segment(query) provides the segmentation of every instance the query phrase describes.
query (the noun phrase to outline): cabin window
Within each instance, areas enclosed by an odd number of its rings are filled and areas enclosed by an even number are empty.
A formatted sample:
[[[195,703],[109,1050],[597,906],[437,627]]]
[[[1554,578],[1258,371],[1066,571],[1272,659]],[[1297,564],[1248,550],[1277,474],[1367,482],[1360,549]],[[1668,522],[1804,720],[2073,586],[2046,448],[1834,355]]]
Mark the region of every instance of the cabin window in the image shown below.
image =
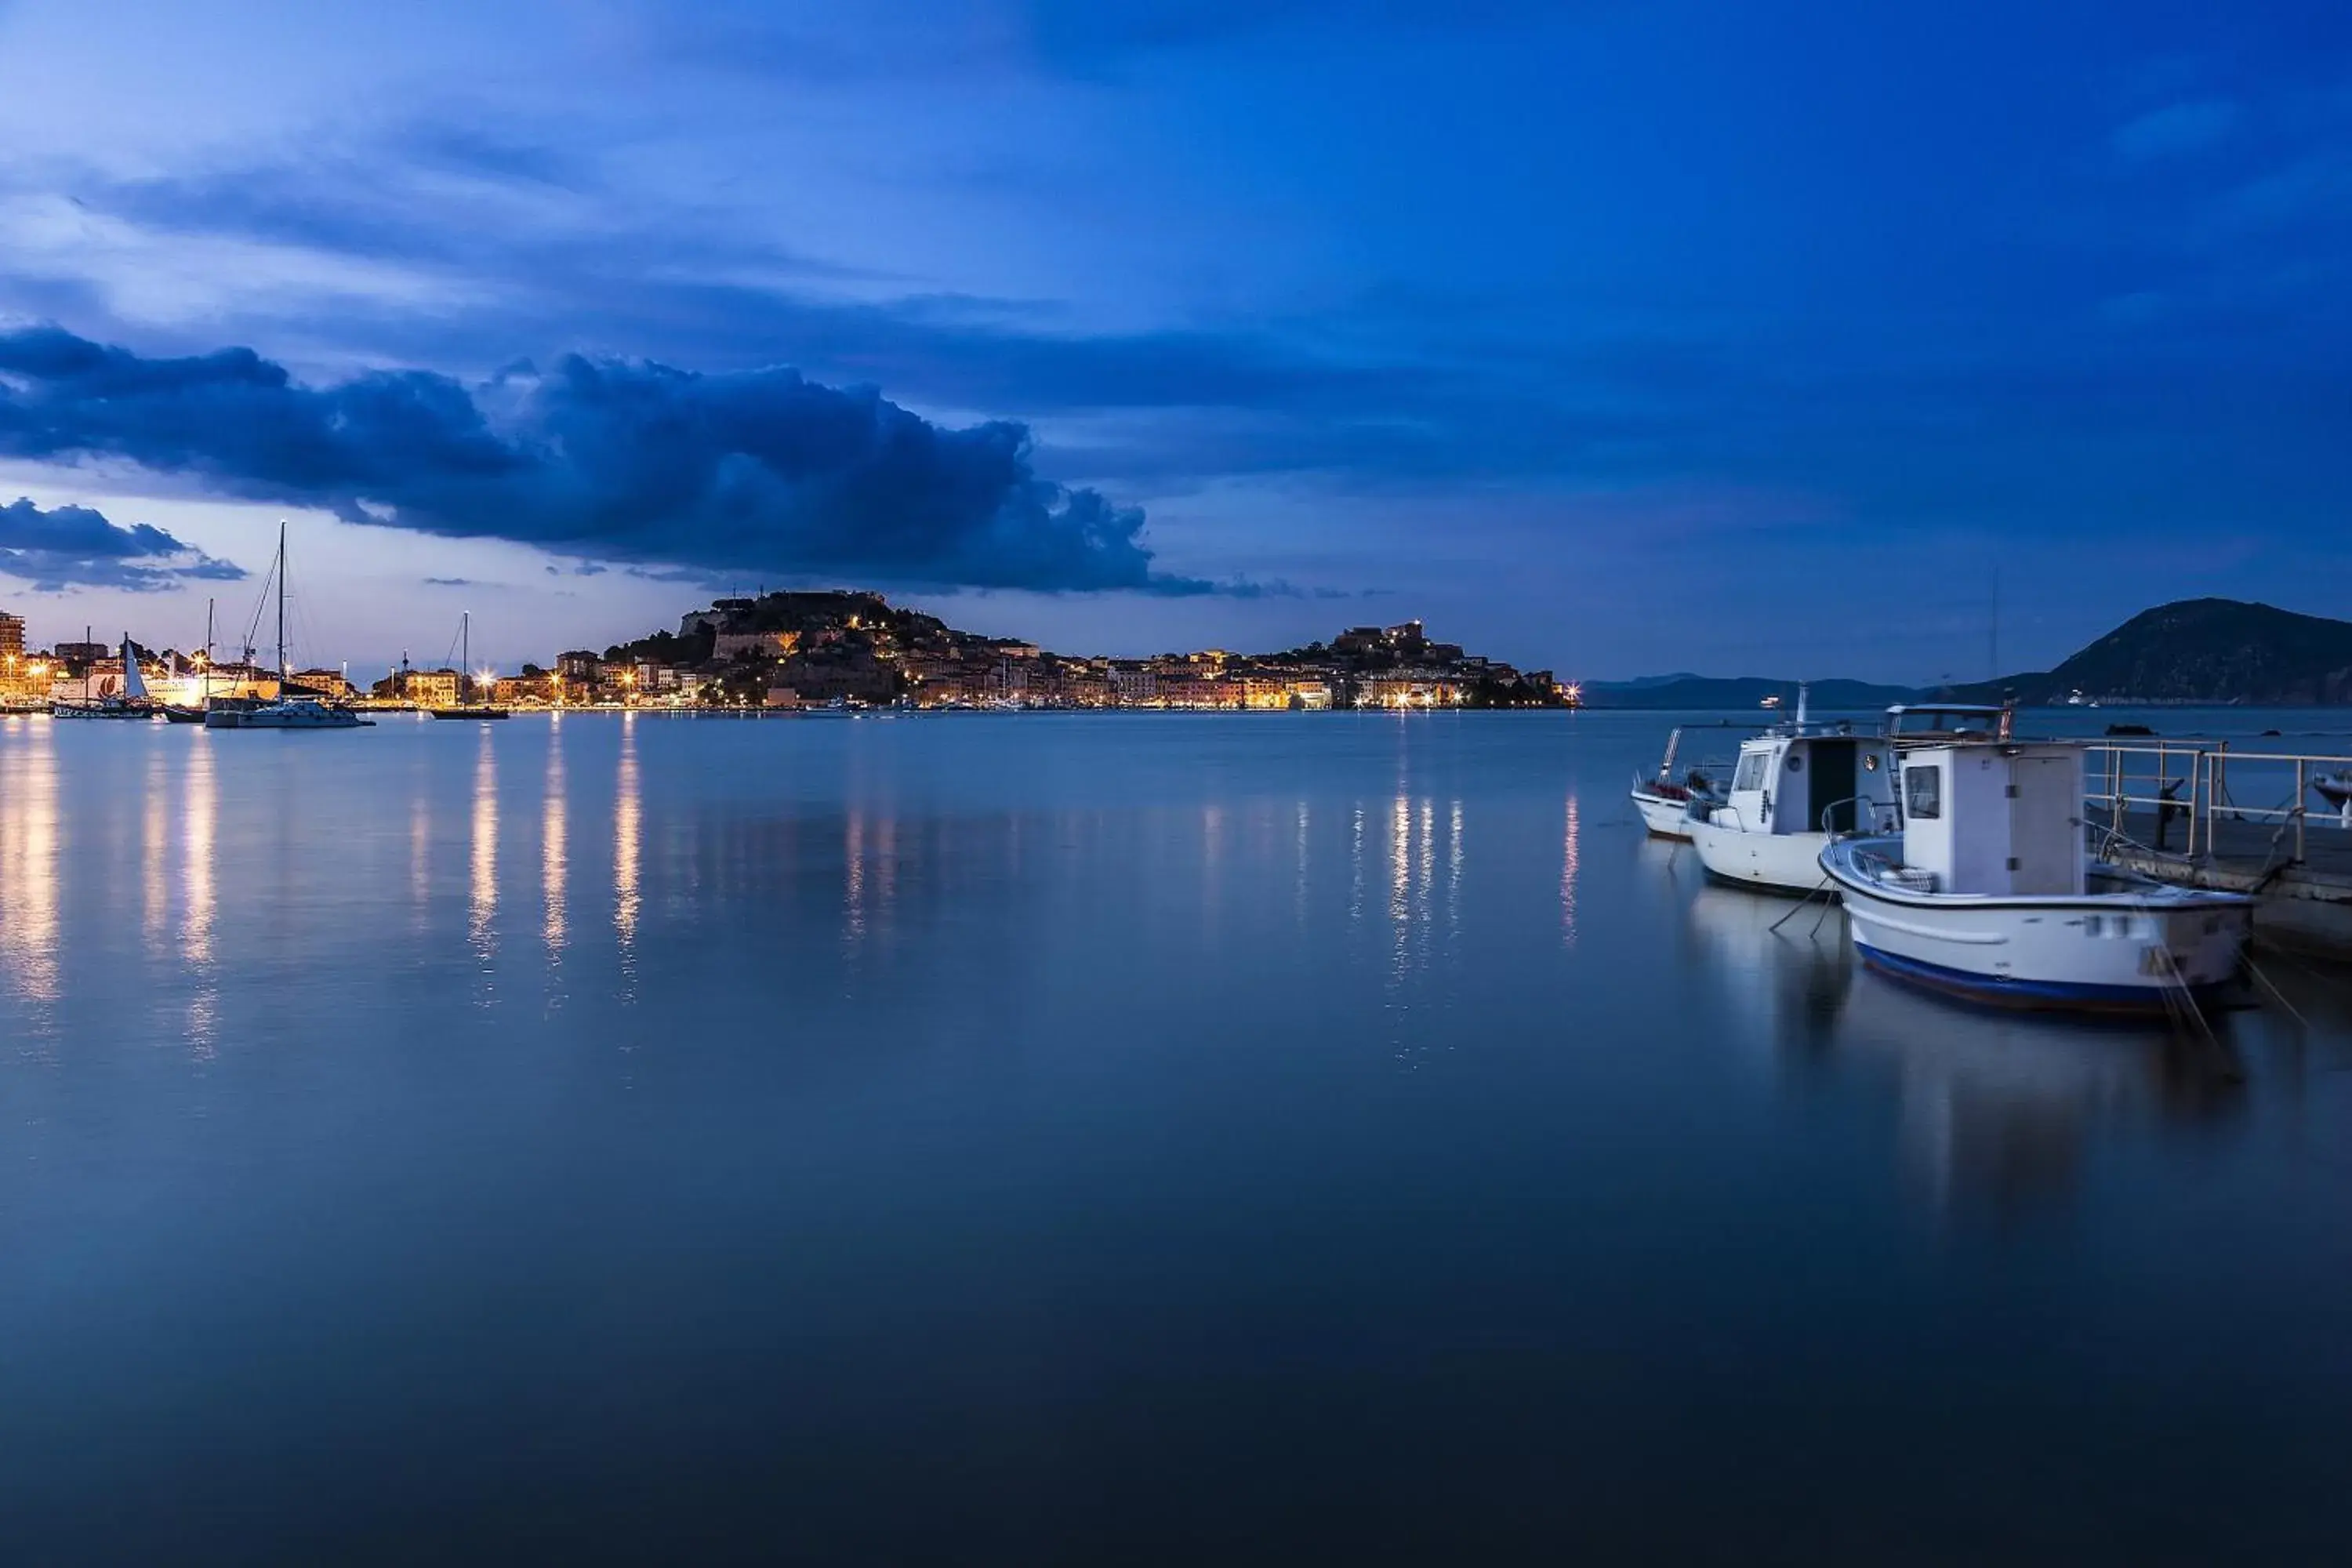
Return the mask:
[[[1803,758],[1801,753],[1792,752],[1788,754],[1786,764],[1787,770],[1792,773],[1802,771]]]
[[[1933,820],[1940,816],[1940,772],[1936,766],[1916,766],[1904,769],[1906,812],[1910,818],[1917,820]]]
[[[1732,785],[1735,791],[1753,791],[1761,789],[1765,755],[1759,752],[1742,756]]]

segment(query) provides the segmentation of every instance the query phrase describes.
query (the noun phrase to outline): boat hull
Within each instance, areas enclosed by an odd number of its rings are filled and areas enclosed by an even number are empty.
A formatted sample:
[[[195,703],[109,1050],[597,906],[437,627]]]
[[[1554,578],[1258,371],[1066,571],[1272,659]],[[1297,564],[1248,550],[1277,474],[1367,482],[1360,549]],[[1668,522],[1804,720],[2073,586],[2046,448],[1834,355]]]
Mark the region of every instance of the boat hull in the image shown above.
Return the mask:
[[[1686,798],[1674,798],[1636,788],[1631,792],[1631,796],[1643,820],[1646,831],[1651,837],[1686,843],[1692,837],[1687,824],[1689,802]]]
[[[131,721],[144,721],[151,720],[154,714],[146,710],[116,705],[66,703],[57,703],[51,709],[52,716],[58,719],[81,720]]]
[[[1844,864],[1852,847],[1841,845],[1823,854],[1822,868],[1843,898],[1856,953],[1872,968],[1916,986],[1976,1002],[2014,1008],[2116,1013],[2161,1013],[2187,1000],[2208,1001],[2235,978],[2251,926],[2251,903],[2239,895],[2201,893],[2160,887],[2143,892],[2008,899],[1891,893]]]
[[[1727,884],[1794,894],[1808,894],[1822,889],[1827,882],[1819,858],[1829,839],[1820,832],[1780,834],[1744,831],[1692,816],[1685,820],[1685,829],[1708,875]]]

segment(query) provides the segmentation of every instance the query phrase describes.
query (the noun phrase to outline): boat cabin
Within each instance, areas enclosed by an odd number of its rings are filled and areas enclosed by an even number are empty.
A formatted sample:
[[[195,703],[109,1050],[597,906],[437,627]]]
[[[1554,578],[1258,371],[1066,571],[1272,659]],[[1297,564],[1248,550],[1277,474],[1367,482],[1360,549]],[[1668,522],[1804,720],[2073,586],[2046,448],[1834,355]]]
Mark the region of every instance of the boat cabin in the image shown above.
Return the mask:
[[[1903,805],[1903,866],[1920,891],[2000,897],[2082,895],[2086,889],[2082,820],[2084,781],[2084,751],[2070,745],[1975,743],[1908,749],[1898,754]]]
[[[1897,704],[1886,709],[1884,733],[1888,740],[1903,746],[1974,741],[2008,741],[2011,735],[2012,710],[1989,705],[1945,703],[1941,704]]]
[[[1780,731],[1743,742],[1727,803],[1740,831],[1775,835],[1884,830],[1895,821],[1895,792],[1886,743],[1880,738],[1840,729]]]

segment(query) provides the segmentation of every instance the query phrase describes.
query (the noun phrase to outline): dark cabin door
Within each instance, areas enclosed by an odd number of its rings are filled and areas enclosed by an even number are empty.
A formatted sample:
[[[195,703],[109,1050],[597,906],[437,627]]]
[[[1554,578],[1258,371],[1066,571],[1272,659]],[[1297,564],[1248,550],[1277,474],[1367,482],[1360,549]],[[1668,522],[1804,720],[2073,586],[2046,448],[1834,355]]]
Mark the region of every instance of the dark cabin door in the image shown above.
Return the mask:
[[[1803,829],[1816,832],[1823,827],[1823,812],[1831,812],[1828,827],[1832,832],[1853,832],[1857,825],[1857,742],[1851,740],[1822,740],[1811,743],[1810,812]]]

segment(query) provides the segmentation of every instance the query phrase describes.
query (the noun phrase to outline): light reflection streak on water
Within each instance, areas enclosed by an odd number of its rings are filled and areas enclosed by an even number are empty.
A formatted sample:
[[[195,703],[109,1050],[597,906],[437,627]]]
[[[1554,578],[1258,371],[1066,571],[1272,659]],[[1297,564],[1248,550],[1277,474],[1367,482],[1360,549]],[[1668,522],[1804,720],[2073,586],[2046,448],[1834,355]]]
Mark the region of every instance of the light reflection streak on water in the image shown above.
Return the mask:
[[[496,791],[496,767],[490,729],[481,726],[475,777],[471,821],[471,865],[469,916],[469,941],[478,962],[486,971],[494,960],[496,949],[494,925],[497,902],[498,805]]]
[[[166,958],[169,914],[169,826],[166,805],[170,792],[164,753],[159,750],[151,752],[146,781],[142,841],[142,934],[149,960],[160,963]]]
[[[1570,794],[1565,803],[1561,877],[1559,885],[1561,911],[1561,940],[1563,948],[1572,947],[1576,941],[1576,884],[1579,868],[1580,837],[1579,805],[1576,796]]]
[[[1447,861],[1447,881],[1445,922],[1449,938],[1458,935],[1460,918],[1460,899],[1463,862],[1463,839],[1464,808],[1460,798],[1450,802]]]
[[[1306,921],[1307,907],[1307,877],[1310,816],[1308,804],[1302,798],[1297,807],[1296,875],[1295,910],[1297,921],[1303,927]]]
[[[1413,819],[1411,798],[1401,792],[1392,803],[1391,817],[1391,868],[1389,910],[1391,924],[1391,984],[1401,984],[1411,969],[1409,954],[1412,864],[1412,833]]]
[[[1208,802],[1202,807],[1202,903],[1203,935],[1214,937],[1219,919],[1220,889],[1226,836],[1223,808],[1219,803]]]
[[[1350,852],[1351,883],[1348,916],[1351,924],[1360,923],[1362,916],[1364,891],[1364,854],[1365,812],[1360,803],[1353,807],[1351,824]]]
[[[218,806],[210,734],[200,731],[190,738],[191,750],[186,776],[182,949],[195,979],[188,1007],[187,1032],[189,1046],[199,1059],[210,1059],[216,1052],[218,1024],[217,969],[214,946],[216,900],[215,858]]]
[[[854,944],[863,940],[866,930],[864,845],[864,824],[862,814],[853,805],[845,818],[844,845],[845,865],[845,928],[847,940]]]
[[[58,967],[59,817],[53,721],[26,719],[6,721],[9,742],[0,772],[0,848],[6,873],[0,884],[0,954],[16,990],[40,1011],[35,1032],[45,1038],[54,1025],[46,1013],[59,998]]]
[[[544,937],[551,966],[559,962],[567,939],[566,880],[567,865],[565,781],[559,719],[551,720],[542,830],[542,888],[544,906]]]
[[[635,944],[639,910],[640,800],[634,713],[624,713],[614,815],[614,926],[623,985],[623,1001],[634,1001],[635,993]]]
[[[1434,883],[1434,801],[1425,798],[1420,805],[1418,826],[1418,852],[1416,867],[1416,902],[1422,922],[1426,925],[1431,913]]]

